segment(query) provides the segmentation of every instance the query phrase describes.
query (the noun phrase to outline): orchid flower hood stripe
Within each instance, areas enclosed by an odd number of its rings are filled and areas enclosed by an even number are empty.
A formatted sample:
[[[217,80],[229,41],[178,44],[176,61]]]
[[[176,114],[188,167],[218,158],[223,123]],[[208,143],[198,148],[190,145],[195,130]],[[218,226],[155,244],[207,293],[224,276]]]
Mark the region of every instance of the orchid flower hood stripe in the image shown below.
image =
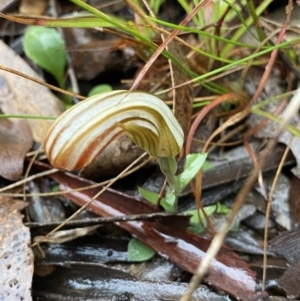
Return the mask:
[[[70,171],[82,168],[88,164],[111,142],[122,135],[127,135],[130,139],[153,157],[174,157],[179,153],[183,145],[184,138],[182,129],[170,109],[161,99],[151,94],[137,91],[131,92],[120,90],[122,91],[113,91],[96,95],[86,99],[65,112],[58,118],[49,130],[44,141],[44,150],[50,162],[54,167]]]

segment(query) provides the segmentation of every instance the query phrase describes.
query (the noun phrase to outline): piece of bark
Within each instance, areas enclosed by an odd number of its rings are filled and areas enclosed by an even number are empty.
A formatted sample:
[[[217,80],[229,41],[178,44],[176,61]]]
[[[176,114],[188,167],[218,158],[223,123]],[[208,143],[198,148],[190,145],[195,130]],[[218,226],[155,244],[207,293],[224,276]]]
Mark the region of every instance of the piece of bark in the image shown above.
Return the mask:
[[[278,279],[277,283],[279,287],[283,288],[286,293],[288,298],[290,298],[290,299],[299,297],[300,293],[300,285],[299,287],[300,279],[300,261],[299,261],[294,265],[290,266],[284,274]]]
[[[30,246],[30,233],[28,228],[23,225],[22,220],[23,216],[19,212],[28,205],[24,202],[23,202],[2,197],[0,199],[0,271],[1,269],[0,278],[0,300],[11,301],[21,300],[26,301],[31,301],[31,286],[33,271],[33,255]]]
[[[300,222],[300,180],[298,177],[294,176],[293,176],[291,180],[291,186],[289,199],[289,203],[292,221],[292,227],[296,224]]]
[[[32,134],[30,129],[26,121],[22,120],[16,120],[0,119],[0,175],[5,178],[11,181],[15,181],[19,180],[22,174],[23,170],[23,163],[27,152],[31,149],[33,142]]]
[[[191,122],[193,107],[193,94],[192,85],[191,84],[175,89],[175,98],[173,111],[175,116],[182,128],[184,133],[185,137],[187,137],[189,130]],[[168,50],[183,66],[187,67],[188,63],[187,59],[182,50],[180,46],[177,41],[172,40],[168,45]],[[185,83],[191,79],[180,67],[173,63],[172,62],[174,86],[176,86]]]
[[[23,15],[33,15],[38,16],[42,15],[46,8],[48,3],[47,2],[46,0],[22,0],[20,5],[19,8],[19,13]]]
[[[293,265],[300,261],[300,225],[297,225],[293,230],[284,232],[280,234],[275,238],[270,241],[269,246],[269,250],[274,253],[285,257],[289,263]]]
[[[46,87],[22,77],[2,70],[0,70],[0,109],[5,114],[29,115],[48,116],[58,116],[62,113],[64,109],[61,103]],[[0,40],[0,65],[11,68],[22,73],[40,79],[36,72],[34,72],[30,66],[10,48]],[[30,127],[35,141],[42,142],[47,132],[53,121],[49,120],[27,119],[26,121]]]

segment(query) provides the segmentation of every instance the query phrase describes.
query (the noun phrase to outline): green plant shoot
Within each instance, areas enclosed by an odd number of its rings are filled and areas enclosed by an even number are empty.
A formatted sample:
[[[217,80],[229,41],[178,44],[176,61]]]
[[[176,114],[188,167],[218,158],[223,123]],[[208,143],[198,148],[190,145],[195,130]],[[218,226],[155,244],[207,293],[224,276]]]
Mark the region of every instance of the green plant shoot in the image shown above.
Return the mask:
[[[94,96],[94,95],[106,92],[109,92],[113,90],[111,86],[107,84],[100,84],[102,85],[98,85],[94,87],[89,91],[88,96],[89,97]]]
[[[195,176],[200,169],[204,167],[206,169],[210,168],[209,163],[204,164],[208,154],[191,154],[187,156],[183,172],[179,175],[175,175],[177,168],[177,164],[175,158],[167,158],[159,159],[160,166],[162,171],[166,177],[168,182],[167,192],[165,196],[161,201],[161,205],[165,210],[169,212],[173,212],[177,210],[177,202],[179,194],[183,191],[188,184]],[[157,193],[151,192],[139,187],[140,194],[147,200],[153,204],[156,204],[159,196]]]
[[[128,248],[128,255],[131,260],[138,261],[145,261],[151,259],[156,253],[153,249],[149,247],[144,244],[139,240],[135,238],[133,238],[129,241]]]

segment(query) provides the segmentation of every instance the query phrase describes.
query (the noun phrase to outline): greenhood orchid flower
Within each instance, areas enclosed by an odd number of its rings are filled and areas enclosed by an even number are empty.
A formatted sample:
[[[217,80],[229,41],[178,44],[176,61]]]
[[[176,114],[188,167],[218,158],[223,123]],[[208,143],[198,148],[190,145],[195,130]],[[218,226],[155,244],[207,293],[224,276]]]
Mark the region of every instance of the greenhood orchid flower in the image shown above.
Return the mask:
[[[48,132],[44,141],[44,150],[51,164],[55,167],[70,171],[82,168],[92,161],[109,143],[123,135],[127,135],[130,139],[153,157],[162,158],[175,157],[180,151],[183,145],[184,138],[183,131],[170,109],[163,101],[155,96],[148,93],[135,91],[131,92],[120,90],[122,91],[111,91],[93,96],[75,105],[64,113],[57,119]]]

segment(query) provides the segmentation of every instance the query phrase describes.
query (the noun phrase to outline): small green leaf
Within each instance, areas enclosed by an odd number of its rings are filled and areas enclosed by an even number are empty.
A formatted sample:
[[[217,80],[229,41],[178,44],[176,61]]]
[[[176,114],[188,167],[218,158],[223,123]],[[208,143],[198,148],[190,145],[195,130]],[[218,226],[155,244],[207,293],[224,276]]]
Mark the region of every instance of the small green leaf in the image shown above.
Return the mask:
[[[51,188],[51,192],[58,192],[59,190],[59,185],[53,185]]]
[[[222,102],[220,106],[222,110],[226,112],[230,110],[232,108],[232,104],[228,102]]]
[[[192,215],[190,219],[190,223],[192,224],[189,228],[190,231],[195,233],[198,234],[204,231],[204,230],[201,224],[198,219],[197,209],[193,209],[195,210],[190,210],[183,212],[188,215]],[[212,205],[210,206],[204,207],[204,210],[207,215],[208,216],[209,216],[215,212],[217,208],[217,205]],[[206,220],[201,210],[199,210],[200,218],[202,223],[206,228]]]
[[[177,198],[173,191],[169,192],[168,192],[164,198],[162,198],[161,202],[161,206],[163,207],[165,211],[170,212],[175,212],[177,209]]]
[[[237,224],[235,224],[231,227],[230,232],[237,232],[238,231],[240,226],[238,222]]]
[[[217,215],[218,214],[226,215],[229,211],[229,207],[228,206],[223,204],[219,202],[215,205],[217,206],[216,211]]]
[[[128,248],[128,255],[131,260],[138,261],[145,261],[151,259],[156,253],[154,250],[147,246],[139,240],[135,238],[133,238],[129,241]]]
[[[113,90],[111,86],[107,84],[100,84],[102,85],[98,85],[94,87],[89,91],[88,96],[88,97],[93,96],[97,94],[103,93],[105,92],[109,92]]]
[[[152,192],[141,187],[138,187],[138,190],[140,194],[141,194],[143,198],[150,202],[151,204],[156,205],[157,203],[158,197],[159,199],[159,194],[154,192]]]
[[[161,199],[160,204],[164,209],[165,211],[170,212],[174,212],[176,208],[174,206],[176,203],[176,197],[173,192],[172,194],[170,191],[165,197]],[[157,205],[158,197],[159,199],[159,194],[154,192],[152,192],[141,187],[138,187],[138,190],[142,197],[149,202],[154,205]]]
[[[204,172],[213,168],[214,167],[213,163],[207,160],[206,160],[202,166],[202,171]]]
[[[27,57],[34,61],[38,65],[53,75],[57,81],[60,87],[64,87],[63,81],[64,79],[64,73],[66,62],[66,56],[65,45],[64,41],[57,31],[52,28],[47,28],[34,26],[30,26],[26,31],[23,40],[23,45],[25,53]]]
[[[206,158],[207,158],[207,154],[206,153],[204,154],[189,154],[186,159],[186,164],[185,162],[184,170],[181,174],[177,176],[177,186],[178,184],[177,191],[178,193],[182,192],[189,182],[194,178],[197,173],[201,168],[205,162]]]

